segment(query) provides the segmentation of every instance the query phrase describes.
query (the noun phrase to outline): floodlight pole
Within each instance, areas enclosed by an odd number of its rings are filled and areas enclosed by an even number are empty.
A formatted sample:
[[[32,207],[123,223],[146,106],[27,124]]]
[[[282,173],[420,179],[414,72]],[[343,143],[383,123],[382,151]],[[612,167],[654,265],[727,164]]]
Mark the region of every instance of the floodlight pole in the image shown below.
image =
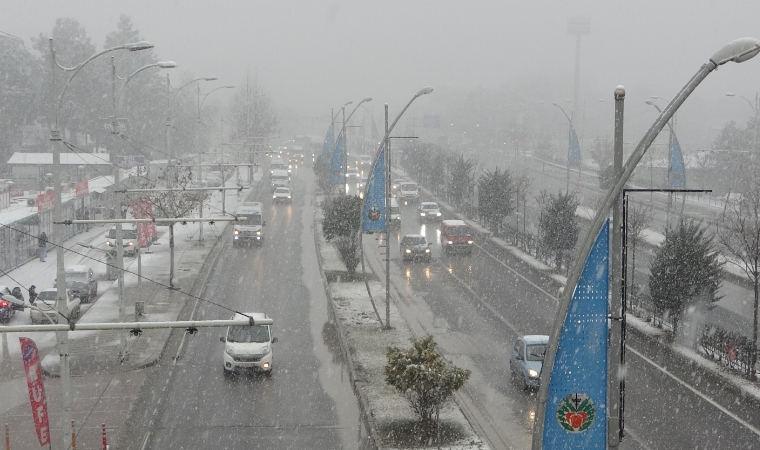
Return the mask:
[[[391,158],[390,154],[391,150],[391,140],[387,139],[385,145],[385,164],[386,174],[385,181],[386,185],[385,190],[385,210],[386,232],[386,265],[385,269],[386,275],[385,285],[386,295],[386,320],[385,329],[391,329],[390,320],[390,250],[391,198],[391,167],[390,169]],[[384,104],[385,116],[385,133],[388,134],[389,121],[388,120],[388,104]]]

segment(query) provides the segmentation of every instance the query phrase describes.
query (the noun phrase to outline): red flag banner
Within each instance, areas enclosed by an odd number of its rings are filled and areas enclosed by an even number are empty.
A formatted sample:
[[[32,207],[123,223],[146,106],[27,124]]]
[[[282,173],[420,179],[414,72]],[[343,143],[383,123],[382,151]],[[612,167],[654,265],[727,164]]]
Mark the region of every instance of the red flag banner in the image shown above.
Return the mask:
[[[51,208],[54,206],[54,190],[49,190],[43,194],[39,194],[37,198],[37,202],[38,212],[41,212]]]
[[[50,436],[49,423],[46,400],[40,364],[39,354],[36,345],[32,339],[21,337],[20,342],[22,354],[33,418],[40,446],[50,445]]]
[[[88,180],[83,180],[75,183],[75,193],[76,197],[80,197],[85,196],[89,194],[89,191]]]

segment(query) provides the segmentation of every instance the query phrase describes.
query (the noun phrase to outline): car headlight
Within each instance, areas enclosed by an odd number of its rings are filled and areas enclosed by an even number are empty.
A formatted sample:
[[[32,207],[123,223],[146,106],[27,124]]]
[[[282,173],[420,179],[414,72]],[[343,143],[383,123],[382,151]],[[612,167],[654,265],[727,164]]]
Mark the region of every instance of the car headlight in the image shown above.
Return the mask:
[[[290,195],[286,198],[291,199],[291,196]]]
[[[234,349],[231,347],[227,347],[225,351],[228,355],[233,356],[235,353]]]
[[[132,242],[128,242],[128,246],[132,246],[135,244]]]
[[[425,216],[427,214],[423,213],[420,213],[421,216]]]
[[[238,235],[239,234],[239,230],[235,229],[233,232],[234,235]]]
[[[475,241],[470,240],[466,243],[471,244],[475,243],[473,242]]]
[[[441,213],[439,212],[435,214],[438,216],[441,216]]]
[[[430,248],[426,248],[425,251],[427,253],[431,252],[430,251]]]
[[[273,199],[276,199],[278,197],[275,195],[273,195]]]
[[[110,241],[106,241],[106,245],[111,246],[112,246],[112,243]]]
[[[257,236],[260,236],[261,235],[261,231],[260,230],[256,232]]]
[[[411,249],[405,249],[405,253],[411,253]]]
[[[529,369],[528,371],[528,375],[532,378],[536,378],[540,375],[539,374],[536,370],[532,369]]]
[[[448,242],[446,243],[450,245],[453,244],[453,241],[449,240],[445,241]]]

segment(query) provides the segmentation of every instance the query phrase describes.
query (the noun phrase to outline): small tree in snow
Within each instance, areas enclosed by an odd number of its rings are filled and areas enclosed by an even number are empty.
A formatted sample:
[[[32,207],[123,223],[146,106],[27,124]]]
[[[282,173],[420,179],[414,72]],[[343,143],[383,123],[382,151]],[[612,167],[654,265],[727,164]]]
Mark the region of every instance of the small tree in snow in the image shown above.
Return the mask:
[[[579,204],[574,195],[558,193],[557,195],[550,195],[543,203],[540,220],[541,243],[546,252],[553,254],[557,269],[561,268],[565,255],[575,247],[579,234],[579,227],[575,212]]]
[[[676,226],[667,229],[663,245],[656,250],[650,269],[649,285],[652,300],[659,314],[666,313],[670,315],[673,325],[673,331],[676,336],[681,318],[686,307],[701,298],[710,303],[718,301],[721,297],[717,295],[722,281],[722,263],[718,260],[719,255],[712,246],[712,237],[705,236],[705,230],[693,222],[681,220]]]
[[[501,171],[497,167],[494,171],[483,174],[480,179],[478,185],[478,215],[483,218],[488,228],[497,233],[506,216],[507,218],[515,209],[514,199],[515,191],[511,173],[507,170]]]
[[[386,382],[405,395],[415,413],[419,419],[419,434],[421,442],[430,442],[437,434],[437,420],[440,407],[453,393],[460,389],[469,378],[470,374],[469,370],[447,365],[440,354],[436,352],[436,344],[431,335],[421,340],[412,339],[412,349],[402,349],[394,347],[389,348],[387,353],[388,363],[385,367]]]
[[[349,273],[353,274],[360,261],[358,254],[358,234],[361,223],[361,217],[362,199],[357,196],[339,195],[325,201],[322,227],[324,235],[327,240],[333,240]]]

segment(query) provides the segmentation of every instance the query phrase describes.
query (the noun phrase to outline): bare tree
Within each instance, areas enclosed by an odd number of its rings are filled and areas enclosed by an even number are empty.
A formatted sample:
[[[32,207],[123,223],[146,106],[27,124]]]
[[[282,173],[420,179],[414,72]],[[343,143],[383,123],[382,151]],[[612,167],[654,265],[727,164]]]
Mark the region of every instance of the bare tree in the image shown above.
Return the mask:
[[[626,301],[630,302],[630,297],[638,292],[635,284],[636,252],[638,248],[643,242],[643,230],[653,221],[653,214],[651,208],[645,205],[632,203],[628,211],[627,230],[627,236],[631,253],[631,261],[630,288],[627,290],[628,294]]]
[[[754,176],[743,176],[739,182],[738,195],[733,195],[727,204],[717,230],[718,240],[729,256],[728,262],[736,265],[743,270],[753,286],[754,297],[752,347],[751,357],[747,376],[753,380],[755,376],[754,368],[757,361],[758,317],[758,311],[760,288],[760,185]]]
[[[205,191],[156,191],[147,197],[147,202],[153,206],[153,216],[157,218],[175,218],[186,217],[200,205],[201,209],[203,203],[209,194]],[[142,189],[153,189],[161,185],[182,189],[190,187],[193,175],[191,168],[186,166],[170,166],[157,177],[157,181],[151,181],[145,178]],[[174,223],[169,223],[170,237],[170,263],[169,288],[174,289],[175,260],[174,253]]]
[[[262,143],[262,139],[275,130],[278,122],[278,117],[271,104],[255,77],[251,77],[250,73],[246,73],[245,79],[238,87],[231,103],[230,110],[233,120],[234,133],[236,138],[243,141],[252,146]]]

